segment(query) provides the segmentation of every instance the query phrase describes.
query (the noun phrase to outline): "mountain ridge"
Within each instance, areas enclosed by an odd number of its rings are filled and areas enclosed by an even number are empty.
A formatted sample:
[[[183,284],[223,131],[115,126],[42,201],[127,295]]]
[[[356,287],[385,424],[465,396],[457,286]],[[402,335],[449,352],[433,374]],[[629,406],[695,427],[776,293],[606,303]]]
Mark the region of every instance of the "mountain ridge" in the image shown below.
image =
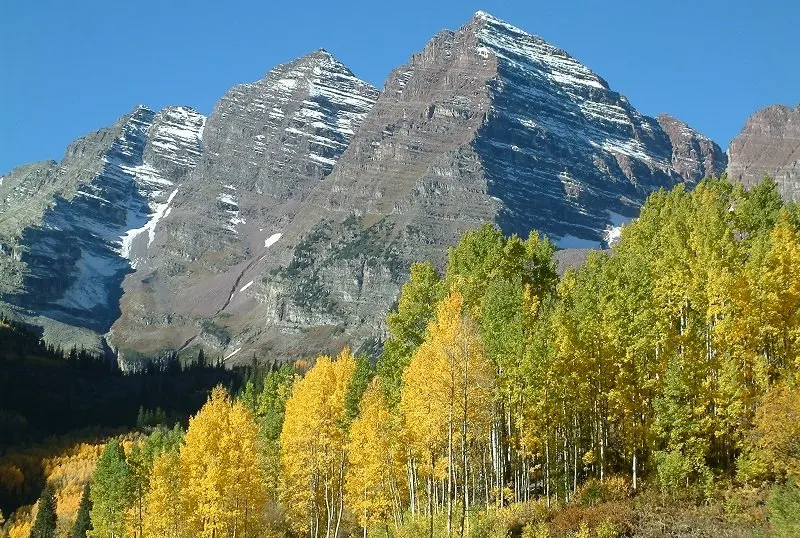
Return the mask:
[[[135,149],[118,164],[116,175],[137,185],[139,218],[121,227],[113,274],[107,276],[120,302],[103,314],[102,334],[128,360],[178,349],[190,354],[201,348],[232,358],[264,353],[283,357],[381,341],[384,329],[379,320],[391,306],[412,260],[431,259],[441,266],[444,252],[467,229],[488,221],[521,236],[537,229],[567,247],[598,247],[609,242],[615,229],[634,215],[650,191],[684,181],[691,185],[706,175],[722,173],[725,158],[718,146],[677,119],[644,117],[602,78],[560,49],[482,11],[458,30],[439,32],[403,66],[394,69],[379,92],[322,49],[273,68],[259,81],[235,86],[223,96],[207,119],[187,115],[165,129],[161,146],[148,129],[142,147],[168,149],[167,153]],[[90,172],[63,180],[64,185],[93,184],[103,171],[93,171],[109,143],[104,136],[91,155]],[[45,256],[16,260],[0,253],[0,272],[20,275],[44,262]],[[3,291],[0,299],[40,316],[48,313],[39,303],[26,303]],[[49,184],[53,163],[27,169],[42,184]],[[0,239],[4,220],[33,214],[27,209],[0,210]],[[70,247],[82,257],[81,237],[69,236]],[[29,216],[27,229],[39,230],[47,224]],[[54,279],[52,294],[62,293],[63,282]],[[43,205],[53,197],[43,190]],[[29,296],[42,291],[31,285]]]

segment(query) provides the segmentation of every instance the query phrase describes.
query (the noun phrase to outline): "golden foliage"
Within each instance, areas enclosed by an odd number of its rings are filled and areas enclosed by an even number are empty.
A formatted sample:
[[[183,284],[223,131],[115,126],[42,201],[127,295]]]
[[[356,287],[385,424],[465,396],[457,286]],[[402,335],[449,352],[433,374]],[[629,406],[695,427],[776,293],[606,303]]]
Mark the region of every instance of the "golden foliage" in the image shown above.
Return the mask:
[[[403,446],[400,441],[400,431],[397,417],[393,416],[388,407],[385,395],[377,379],[371,383],[363,396],[360,407],[360,413],[351,426],[347,450],[349,465],[346,477],[345,493],[346,505],[357,516],[362,527],[378,523],[388,524],[401,502],[401,492],[405,491],[406,473],[406,460]]]
[[[180,457],[176,451],[168,450],[157,457],[154,462],[150,478],[150,486],[145,499],[145,514],[143,522],[144,535],[168,538],[176,538],[181,536],[181,529],[183,521],[183,514],[180,500],[181,494]]]
[[[470,318],[462,314],[463,298],[459,292],[453,292],[437,306],[436,320],[430,324],[427,338],[414,355],[403,376],[404,385],[401,396],[401,406],[404,418],[404,427],[413,453],[421,461],[432,464],[436,454],[442,451],[454,431],[461,431],[454,424],[458,423],[466,426],[467,442],[486,435],[491,418],[490,413],[493,391],[494,373],[483,353],[483,347],[476,327]]]
[[[190,421],[185,438],[185,444],[180,451],[180,476],[185,531],[192,536],[213,537],[225,536],[246,538],[252,536],[258,536],[261,530],[261,516],[266,497],[263,487],[264,481],[258,459],[258,428],[249,410],[241,402],[232,402],[224,388],[218,387],[212,391],[210,399]]]
[[[304,378],[296,383],[291,396],[287,402],[284,423],[280,436],[282,473],[280,485],[280,497],[287,510],[287,515],[292,528],[301,533],[318,529],[324,519],[327,528],[334,524],[335,514],[340,513],[337,507],[342,499],[344,475],[346,463],[345,447],[347,440],[345,428],[346,416],[345,401],[348,385],[356,369],[356,360],[346,348],[334,361],[329,356],[320,356]]]

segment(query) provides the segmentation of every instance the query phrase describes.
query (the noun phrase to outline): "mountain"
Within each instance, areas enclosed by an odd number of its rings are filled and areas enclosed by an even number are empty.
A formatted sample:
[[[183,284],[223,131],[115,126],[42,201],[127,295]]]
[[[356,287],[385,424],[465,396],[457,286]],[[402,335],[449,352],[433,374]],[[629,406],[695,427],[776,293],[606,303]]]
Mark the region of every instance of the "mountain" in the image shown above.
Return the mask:
[[[195,165],[202,151],[202,133],[206,118],[189,107],[169,107],[157,113],[145,107],[138,107],[111,126],[81,138],[70,146],[61,162],[43,162],[18,168],[3,178],[0,188],[0,299],[12,312],[45,328],[44,338],[61,343],[76,342],[98,350],[97,335],[107,331],[120,312],[121,284],[125,275],[135,269],[152,245],[156,223],[167,213],[176,189]]]
[[[184,342],[214,344],[227,357],[269,354],[284,357],[350,345],[373,345],[383,337],[382,319],[395,300],[411,261],[430,258],[441,267],[447,249],[466,230],[488,221],[497,223],[508,233],[526,234],[538,229],[565,246],[601,246],[619,224],[635,215],[649,192],[682,181],[693,182],[724,169],[725,158],[719,147],[676,120],[664,117],[662,122],[642,115],[598,76],[559,49],[485,13],[479,13],[459,31],[439,33],[405,65],[393,71],[378,98],[329,174],[311,189],[296,216],[266,230],[264,235],[281,233],[280,240],[268,249],[268,256],[243,259],[244,272],[225,273],[236,284],[223,286],[226,302],[211,320],[192,313],[183,326],[201,328],[186,333]]]
[[[680,121],[665,115],[655,119],[642,115],[608,83],[565,52],[481,11],[458,31],[443,31],[389,76],[381,93],[355,77],[346,67],[322,50],[273,69],[260,81],[230,89],[203,124],[202,139],[180,179],[147,156],[124,162],[125,170],[142,167],[171,182],[156,196],[137,186],[141,218],[103,237],[125,237],[125,241],[106,240],[115,288],[105,296],[107,311],[76,310],[62,322],[73,323],[81,311],[88,320],[104,320],[88,328],[107,334],[110,345],[129,360],[177,349],[191,356],[200,347],[233,361],[259,354],[280,358],[327,350],[348,344],[374,349],[383,337],[383,317],[393,304],[412,260],[431,259],[441,267],[447,250],[465,230],[492,221],[508,233],[525,235],[537,229],[565,247],[597,247],[610,242],[619,226],[634,216],[650,191],[722,172],[727,160],[718,146]],[[18,168],[6,183],[77,185],[101,183],[102,173],[64,162]],[[42,202],[12,201],[0,219],[18,221],[16,238],[49,229],[34,209],[61,195],[42,189]],[[2,262],[5,275],[26,275],[29,267],[46,266],[48,253],[11,262],[32,245],[19,238]],[[63,237],[64,247],[81,260],[85,238],[98,224]],[[38,315],[51,316],[50,303],[25,303],[3,289],[3,299]],[[151,147],[151,128],[143,128],[140,145]],[[108,150],[99,147],[88,158],[93,163]],[[37,297],[26,282],[14,288]],[[134,172],[129,185],[145,184]],[[112,129],[100,139],[117,137]]]
[[[793,109],[783,105],[773,105],[758,111],[749,118],[740,134],[732,141],[728,150],[729,162],[727,172],[730,178],[739,181],[746,187],[752,186],[762,180],[765,175],[769,175],[776,180],[780,191],[785,200],[800,200],[800,104]]]
[[[302,211],[309,193],[329,174],[377,97],[377,89],[355,77],[346,67],[323,49],[273,69],[259,82],[237,86],[225,94],[210,115],[204,133],[205,154],[189,178],[192,188],[177,193],[173,210],[158,231],[163,247],[148,263],[125,280],[121,315],[110,332],[111,343],[129,359],[138,354],[155,355],[169,349],[183,349],[191,344],[216,350],[225,349],[231,342],[231,329],[213,318],[226,315],[225,310],[237,289],[245,287],[254,266],[271,253],[270,248],[283,227]]]

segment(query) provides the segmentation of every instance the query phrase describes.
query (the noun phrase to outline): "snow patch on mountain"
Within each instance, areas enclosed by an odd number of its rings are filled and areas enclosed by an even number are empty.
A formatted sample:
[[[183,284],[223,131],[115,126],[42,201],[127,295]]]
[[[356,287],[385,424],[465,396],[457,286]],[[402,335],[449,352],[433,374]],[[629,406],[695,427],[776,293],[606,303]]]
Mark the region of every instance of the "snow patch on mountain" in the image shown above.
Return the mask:
[[[155,237],[155,229],[159,221],[164,217],[168,216],[171,210],[170,205],[178,191],[178,187],[171,192],[165,203],[155,204],[152,214],[144,226],[126,231],[121,237],[121,242],[120,255],[125,258],[130,259],[132,268],[137,268],[138,261],[131,256],[133,241],[142,234],[147,234],[147,248],[151,246]]]
[[[308,158],[317,163],[324,165],[326,172],[330,170],[346,147],[356,128],[374,104],[377,94],[375,89],[352,74],[349,69],[323,49],[314,55],[314,63],[308,83],[308,98],[302,101],[302,105],[295,113],[286,132],[295,135],[309,138],[312,143]],[[278,84],[286,83],[283,78]]]
[[[237,225],[246,223],[246,219],[241,217],[239,203],[234,196],[236,189],[233,185],[227,184],[222,186],[226,191],[221,192],[217,197],[217,204],[229,217],[225,228],[237,235]]]
[[[606,244],[610,247],[616,245],[620,240],[623,227],[629,223],[632,219],[623,215],[608,210],[608,216],[611,223],[603,232],[603,237]]]
[[[226,356],[225,356],[223,360],[227,360],[231,358],[240,352],[242,349],[243,348],[239,347],[232,352]]]
[[[282,237],[282,233],[275,233],[266,239],[264,245],[265,248],[268,248],[274,244]]]
[[[101,254],[95,254],[86,249],[81,251],[81,256],[77,261],[71,274],[73,282],[55,303],[64,307],[80,310],[90,310],[96,307],[102,307],[107,304],[109,297],[109,290],[106,284],[106,279],[115,276],[125,269],[118,259],[110,258]]]

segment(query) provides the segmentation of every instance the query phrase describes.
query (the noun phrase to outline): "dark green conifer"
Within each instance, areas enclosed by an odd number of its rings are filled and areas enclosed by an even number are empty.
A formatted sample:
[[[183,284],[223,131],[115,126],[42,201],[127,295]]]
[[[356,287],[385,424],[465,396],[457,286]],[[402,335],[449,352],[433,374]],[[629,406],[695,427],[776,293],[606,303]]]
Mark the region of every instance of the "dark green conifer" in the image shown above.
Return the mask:
[[[43,490],[39,499],[37,515],[31,530],[30,538],[55,538],[56,534],[56,505],[54,492],[52,487],[48,483]]]
[[[90,514],[91,509],[90,490],[88,482],[84,487],[75,522],[70,532],[70,538],[86,538],[88,531],[92,530]]]

